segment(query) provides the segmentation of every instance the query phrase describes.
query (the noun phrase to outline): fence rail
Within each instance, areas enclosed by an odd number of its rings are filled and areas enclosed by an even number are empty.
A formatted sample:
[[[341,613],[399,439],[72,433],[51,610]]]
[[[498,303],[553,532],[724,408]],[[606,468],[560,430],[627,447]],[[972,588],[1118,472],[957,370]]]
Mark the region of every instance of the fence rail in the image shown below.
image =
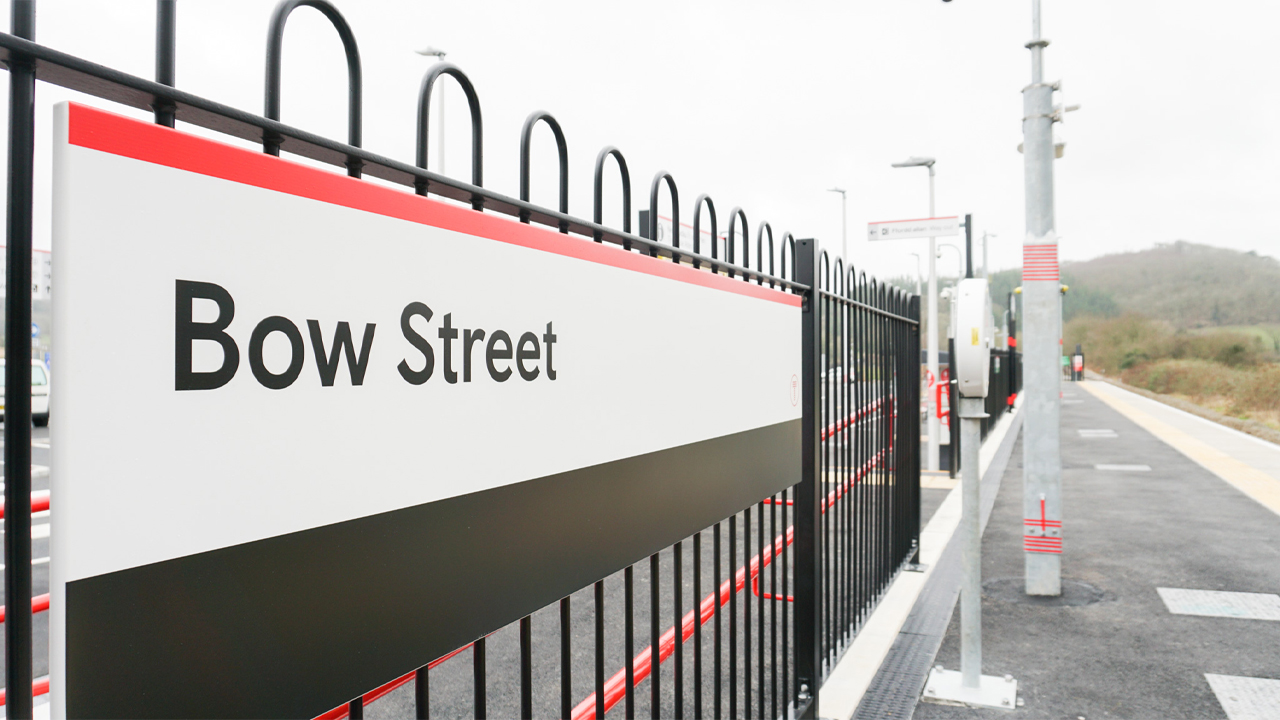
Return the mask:
[[[704,194],[694,204],[693,247],[682,248],[678,231],[667,243],[655,240],[660,190],[668,194],[673,228],[681,225],[677,184],[667,172],[655,173],[649,189],[648,225],[639,236],[631,232],[629,170],[620,150],[606,146],[597,157],[593,221],[568,213],[566,134],[550,112],[531,113],[522,129],[519,199],[483,187],[483,128],[479,95],[462,69],[444,62],[428,70],[419,93],[417,155],[412,164],[369,153],[361,145],[361,77],[357,38],[328,0],[286,0],[278,5],[269,32],[266,99],[261,117],[174,88],[176,3],[157,0],[157,80],[142,79],[35,43],[33,0],[13,0],[11,34],[0,33],[0,60],[10,73],[7,355],[30,355],[31,307],[25,299],[30,277],[35,80],[58,85],[132,108],[154,111],[156,123],[173,128],[179,121],[258,143],[268,155],[288,153],[339,168],[353,178],[376,178],[471,206],[475,212],[495,212],[572,235],[798,295],[804,299],[804,372],[795,389],[803,407],[801,481],[587,586],[544,609],[391,679],[319,717],[362,717],[364,705],[412,684],[415,715],[554,715],[581,720],[601,717],[620,706],[626,717],[814,716],[821,681],[845,650],[898,571],[917,552],[919,531],[919,298],[874,280],[819,251],[816,242],[781,233],[775,250],[773,225],[758,224],[753,258],[746,212],[733,208],[726,238],[718,237],[715,204]],[[347,142],[332,140],[280,123],[280,61],[285,22],[302,5],[318,10],[337,28],[346,54],[350,100]],[[14,362],[6,370],[10,399],[5,430],[5,597],[31,597],[30,518],[33,503],[46,509],[50,498],[31,494],[29,372]],[[427,120],[433,85],[442,74],[457,80],[467,97],[472,122],[470,183],[427,170]],[[5,621],[8,717],[31,717],[33,691],[48,691],[48,680],[33,679],[31,614],[15,613]],[[550,125],[559,149],[560,193],[557,210],[529,203],[529,138],[538,121]],[[609,156],[621,172],[624,215],[621,230],[602,224],[601,172]],[[710,221],[709,249],[704,251],[699,227],[705,215]]]

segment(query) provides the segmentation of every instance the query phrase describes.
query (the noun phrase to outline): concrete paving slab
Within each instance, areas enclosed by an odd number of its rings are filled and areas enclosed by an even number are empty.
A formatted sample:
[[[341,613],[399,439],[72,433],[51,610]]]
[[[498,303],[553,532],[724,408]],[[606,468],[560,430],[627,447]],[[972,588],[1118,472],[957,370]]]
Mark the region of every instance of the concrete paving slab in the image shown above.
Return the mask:
[[[1206,678],[1230,720],[1274,720],[1280,712],[1280,680],[1271,679],[1205,674]]]
[[[1247,593],[1171,588],[1157,588],[1158,593],[1170,612],[1176,614],[1259,620],[1280,621],[1280,595],[1264,593]]]

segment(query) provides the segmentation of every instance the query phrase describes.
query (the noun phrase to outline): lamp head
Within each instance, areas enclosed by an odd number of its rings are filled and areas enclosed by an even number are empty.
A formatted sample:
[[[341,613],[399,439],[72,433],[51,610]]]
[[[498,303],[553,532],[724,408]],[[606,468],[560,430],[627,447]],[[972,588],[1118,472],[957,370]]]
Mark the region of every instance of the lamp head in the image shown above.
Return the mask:
[[[417,54],[425,56],[433,56],[443,60],[447,53],[445,51],[429,46],[428,47],[415,51]]]
[[[915,167],[925,167],[932,168],[936,161],[933,157],[925,157],[911,156],[905,161],[898,163],[893,163],[892,167],[896,168]]]

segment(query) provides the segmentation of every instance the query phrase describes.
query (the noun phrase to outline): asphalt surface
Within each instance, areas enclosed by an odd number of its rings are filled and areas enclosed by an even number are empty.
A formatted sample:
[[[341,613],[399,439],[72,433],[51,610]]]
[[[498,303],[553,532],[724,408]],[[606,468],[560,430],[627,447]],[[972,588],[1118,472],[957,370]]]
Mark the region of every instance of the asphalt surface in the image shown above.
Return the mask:
[[[1156,587],[1263,593],[1280,593],[1280,518],[1089,394],[1068,384],[1065,392],[1072,403],[1063,405],[1062,439],[1064,499],[1063,581],[1073,605],[1028,603],[1018,589],[1022,571],[1022,447],[1015,448],[983,540],[983,673],[1016,676],[1023,704],[1015,713],[919,703],[915,718],[1137,718],[1226,718],[1203,674],[1207,673],[1267,678],[1280,678],[1280,621],[1172,615],[1157,594]],[[954,614],[936,662],[951,670],[959,667],[959,625]],[[1146,464],[1150,472],[1099,471],[1097,464]],[[1113,429],[1115,438],[1081,437],[1079,429]]]
[[[32,566],[32,596],[49,593],[49,511],[33,513],[32,522],[33,530],[32,557],[35,561]],[[33,469],[32,490],[49,490],[49,477],[48,473],[50,444],[48,428],[33,427],[31,453]],[[33,659],[34,677],[48,676],[48,612],[41,612],[33,616],[34,655]],[[3,669],[5,660],[0,652],[0,673]],[[0,597],[3,597],[3,584],[0,584]],[[9,603],[6,597],[4,602],[7,610]]]

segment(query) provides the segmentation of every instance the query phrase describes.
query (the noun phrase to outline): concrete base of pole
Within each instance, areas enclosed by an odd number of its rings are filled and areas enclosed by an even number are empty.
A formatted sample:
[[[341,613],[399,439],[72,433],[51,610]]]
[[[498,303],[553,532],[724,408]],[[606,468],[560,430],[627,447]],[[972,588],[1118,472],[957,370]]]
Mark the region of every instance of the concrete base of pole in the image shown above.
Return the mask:
[[[979,687],[966,687],[962,681],[962,672],[943,670],[939,665],[931,671],[922,696],[922,701],[940,704],[995,708],[1013,710],[1017,704],[1017,681],[1010,676],[999,677],[986,675],[981,676]]]

